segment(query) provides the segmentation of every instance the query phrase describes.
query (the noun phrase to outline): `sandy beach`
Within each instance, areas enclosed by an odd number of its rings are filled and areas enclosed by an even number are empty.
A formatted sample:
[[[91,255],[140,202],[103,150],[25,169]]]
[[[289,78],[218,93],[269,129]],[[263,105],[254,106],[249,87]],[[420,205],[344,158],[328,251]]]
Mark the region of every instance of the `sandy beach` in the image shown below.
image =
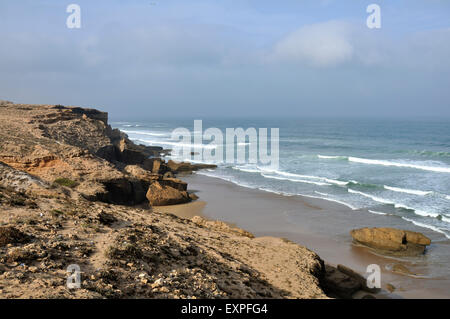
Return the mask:
[[[436,260],[435,255],[443,256],[449,249],[448,241],[437,233],[406,223],[402,219],[375,215],[363,210],[352,210],[343,205],[323,200],[298,196],[289,197],[257,190],[245,188],[219,179],[193,174],[182,178],[189,183],[191,191],[196,192],[200,199],[192,203],[168,207],[159,207],[155,210],[173,213],[182,217],[189,217],[200,215],[213,220],[222,220],[247,230],[258,236],[271,236],[289,239],[314,251],[327,262],[334,265],[341,264],[350,267],[361,274],[365,274],[367,266],[371,264],[378,264],[382,271],[381,281],[383,291],[379,294],[379,298],[448,298],[450,294],[450,282],[446,273],[445,260]],[[386,225],[421,232],[432,239],[433,243],[428,249],[426,254],[420,257],[410,257],[394,258],[378,255],[364,247],[353,245],[349,230],[360,227],[382,227]],[[399,275],[389,270],[394,263],[401,263],[418,276]],[[388,283],[396,288],[393,293],[389,293],[385,288]]]

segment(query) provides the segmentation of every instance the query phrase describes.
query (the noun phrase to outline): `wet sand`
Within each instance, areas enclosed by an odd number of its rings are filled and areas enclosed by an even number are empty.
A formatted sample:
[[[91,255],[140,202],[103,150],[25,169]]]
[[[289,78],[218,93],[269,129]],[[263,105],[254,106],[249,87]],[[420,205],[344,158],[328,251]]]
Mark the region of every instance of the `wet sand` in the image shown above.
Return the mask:
[[[450,261],[450,241],[443,236],[430,230],[418,227],[405,221],[398,217],[375,215],[363,210],[352,210],[344,205],[319,199],[297,196],[288,197],[262,191],[245,188],[219,179],[195,174],[182,178],[188,183],[190,191],[194,191],[201,199],[188,204],[158,208],[159,211],[171,212],[180,216],[189,218],[198,214],[212,220],[220,220],[234,224],[251,232],[257,236],[271,236],[287,238],[318,253],[326,262],[336,265],[343,264],[364,275],[369,264],[378,264],[381,269],[381,281],[383,290],[388,283],[396,287],[395,293],[382,292],[379,297],[402,298],[450,298],[450,271],[448,265]],[[392,258],[378,255],[366,248],[353,244],[349,231],[354,228],[367,227],[388,227],[386,226],[422,232],[433,240],[425,256],[404,258]],[[392,273],[389,269],[394,263],[401,263],[420,276],[414,277]]]

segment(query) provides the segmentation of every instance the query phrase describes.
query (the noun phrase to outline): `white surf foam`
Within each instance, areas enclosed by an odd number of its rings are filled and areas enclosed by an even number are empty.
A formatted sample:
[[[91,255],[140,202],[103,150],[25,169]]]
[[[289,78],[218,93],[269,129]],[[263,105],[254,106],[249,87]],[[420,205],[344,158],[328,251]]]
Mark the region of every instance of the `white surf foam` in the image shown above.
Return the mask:
[[[400,167],[407,168],[411,168],[423,170],[436,172],[443,173],[450,173],[450,167],[446,166],[432,166],[416,164],[406,163],[397,162],[388,160],[380,160],[361,158],[349,156],[336,156],[320,155],[316,155],[322,159],[347,159],[348,161],[363,164],[377,165],[386,166]]]
[[[383,198],[368,194],[359,191],[351,190],[353,189],[348,189],[348,191],[349,193],[358,194],[365,197],[372,199],[374,201],[379,202],[385,204],[389,204],[394,205],[395,203],[389,200]]]
[[[260,173],[260,170],[256,168],[252,168],[243,166],[233,166],[232,169],[241,171],[251,173]]]
[[[445,222],[450,223],[450,218],[443,216],[441,216],[441,220]]]
[[[166,133],[160,133],[144,131],[138,131],[124,130],[120,130],[126,133],[135,134],[151,136],[170,136],[170,134]]]
[[[261,173],[262,176],[266,178],[280,180],[287,180],[293,182],[305,183],[312,184],[320,186],[331,186],[331,184],[322,182],[318,182],[309,180],[299,179],[294,179],[283,177],[267,175],[268,174]]]
[[[334,185],[344,186],[348,184],[348,182],[332,179],[327,178],[318,176],[306,175],[291,173],[264,167],[258,167],[254,168],[252,167],[238,166],[233,167],[233,169],[251,173],[260,173],[263,177],[282,180],[283,178],[276,178],[279,176],[288,177],[292,178],[284,178],[283,180],[286,180],[294,182],[302,182],[314,184],[322,186],[326,185],[330,186],[330,184],[336,184]],[[267,173],[274,174],[275,176],[271,175],[267,175]],[[313,180],[311,181],[305,181],[307,180]]]
[[[321,155],[317,155],[318,158],[325,159],[347,159],[347,157],[345,156],[333,156]]]
[[[392,187],[384,185],[384,188],[388,190],[390,190],[396,192],[411,194],[415,195],[424,196],[432,193],[432,191],[422,191],[418,190],[406,189],[394,187]]]
[[[328,197],[332,195],[329,194],[316,191],[314,192],[320,195],[325,196],[323,197],[317,197],[309,195],[301,195],[303,196],[315,198],[317,198],[321,199],[338,203],[350,208],[350,209],[355,210],[359,209],[358,208],[351,205],[345,202],[332,198]]]
[[[450,167],[432,166],[421,165],[405,163],[394,162],[386,160],[377,160],[369,159],[354,157],[348,157],[348,160],[351,162],[374,165],[391,166],[398,167],[411,168],[423,170],[436,172],[443,173],[450,173]]]
[[[374,214],[381,215],[387,215],[387,213],[381,212],[370,210],[368,210],[369,212]]]
[[[288,197],[295,196],[296,194],[289,193],[278,191],[276,191],[272,189],[261,187],[257,189],[259,189],[259,190],[272,193],[279,195],[285,196]]]
[[[422,210],[416,209],[403,204],[394,204],[395,208],[400,208],[413,211],[414,213],[414,214],[425,217],[431,217],[436,218],[440,216],[440,215],[436,213],[426,212]]]
[[[198,171],[197,174],[209,177],[221,179],[232,183],[242,187],[253,189],[257,189],[257,187],[245,183],[241,183],[237,181],[230,177],[217,175],[213,174],[206,173],[205,171]]]
[[[267,172],[282,176],[289,177],[291,177],[301,179],[307,179],[316,180],[324,182],[341,186],[344,186],[348,184],[348,182],[336,180],[318,176],[308,175],[298,174],[280,171],[278,170],[274,170],[266,169],[258,167],[262,172]],[[295,181],[297,180],[293,180],[291,181]]]
[[[196,149],[194,148],[211,149],[216,149],[217,145],[204,144],[184,143],[179,142],[163,141],[159,141],[144,139],[135,139],[153,145],[168,145],[180,147],[190,147]]]
[[[450,239],[450,235],[445,232],[442,230],[434,226],[419,222],[405,217],[402,217],[402,219],[403,219],[414,224],[415,225],[424,228],[430,229],[436,232],[440,233],[444,235],[448,238]]]
[[[377,202],[379,202],[385,204],[394,205],[395,208],[400,208],[413,211],[415,215],[419,215],[425,217],[431,217],[436,218],[440,216],[439,214],[435,213],[427,212],[417,209],[408,206],[400,203],[396,203],[386,199],[372,195],[357,191],[348,188],[348,192],[361,195],[362,196],[369,198]]]

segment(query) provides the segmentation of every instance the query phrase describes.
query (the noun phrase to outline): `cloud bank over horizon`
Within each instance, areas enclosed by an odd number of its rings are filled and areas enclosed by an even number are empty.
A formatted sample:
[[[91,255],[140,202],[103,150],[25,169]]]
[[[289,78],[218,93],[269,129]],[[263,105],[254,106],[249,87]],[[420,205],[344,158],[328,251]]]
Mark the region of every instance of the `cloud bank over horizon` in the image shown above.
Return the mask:
[[[425,1],[397,2],[379,1],[382,9],[382,29],[368,29],[364,22],[368,15],[365,11],[366,0],[345,4],[335,1],[287,1],[283,6],[263,1],[193,1],[189,4],[181,1],[155,1],[152,5],[135,0],[125,4],[119,1],[78,2],[82,9],[82,29],[66,29],[65,6],[55,0],[21,2],[8,1],[0,3],[0,35],[3,50],[0,50],[0,98],[27,103],[47,103],[101,107],[116,117],[153,115],[168,116],[188,112],[190,116],[309,116],[450,117],[450,4],[436,0],[429,1],[425,11],[422,6]]]

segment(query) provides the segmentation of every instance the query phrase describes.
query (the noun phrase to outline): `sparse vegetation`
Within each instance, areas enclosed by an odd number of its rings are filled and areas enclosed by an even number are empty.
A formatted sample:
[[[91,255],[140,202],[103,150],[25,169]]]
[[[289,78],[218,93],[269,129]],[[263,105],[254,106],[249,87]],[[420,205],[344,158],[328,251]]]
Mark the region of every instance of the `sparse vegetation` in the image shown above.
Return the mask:
[[[64,186],[71,188],[73,188],[77,186],[78,184],[77,182],[67,178],[58,178],[54,180],[54,183],[59,185]]]
[[[56,218],[64,215],[64,212],[54,209],[56,210],[53,210],[50,212],[52,216]]]

